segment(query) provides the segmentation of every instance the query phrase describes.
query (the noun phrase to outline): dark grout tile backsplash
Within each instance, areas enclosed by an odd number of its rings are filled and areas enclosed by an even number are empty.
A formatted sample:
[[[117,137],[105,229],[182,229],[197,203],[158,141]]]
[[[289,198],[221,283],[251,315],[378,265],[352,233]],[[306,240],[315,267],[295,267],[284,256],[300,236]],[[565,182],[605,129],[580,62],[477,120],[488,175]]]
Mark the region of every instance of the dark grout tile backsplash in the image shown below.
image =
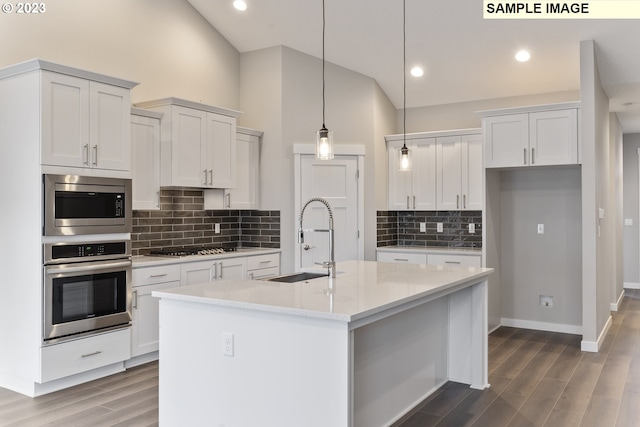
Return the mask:
[[[144,255],[155,249],[174,247],[203,246],[276,248],[280,248],[280,211],[239,210],[204,210],[204,190],[187,188],[162,188],[160,195],[160,210],[133,210],[132,238],[132,255]],[[214,225],[220,223],[220,233],[216,235]]]
[[[377,246],[444,247],[467,248],[482,248],[482,211],[377,211]],[[475,224],[475,233],[471,234],[468,230],[469,223]],[[420,232],[420,223],[426,223],[426,232]],[[443,232],[437,232],[437,223],[443,223]]]

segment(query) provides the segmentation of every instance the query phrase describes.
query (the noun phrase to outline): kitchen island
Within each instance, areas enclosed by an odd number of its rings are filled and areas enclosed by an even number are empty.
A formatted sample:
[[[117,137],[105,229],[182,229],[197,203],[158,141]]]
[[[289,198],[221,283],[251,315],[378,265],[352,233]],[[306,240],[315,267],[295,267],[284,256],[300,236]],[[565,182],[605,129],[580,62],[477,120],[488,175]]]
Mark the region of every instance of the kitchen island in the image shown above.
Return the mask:
[[[492,269],[453,266],[411,265],[365,261],[338,262],[336,278],[323,277],[303,282],[289,283],[248,280],[229,280],[154,292],[160,299],[160,380],[159,414],[161,425],[179,425],[187,419],[190,425],[225,426],[383,426],[393,423],[449,380],[469,384],[472,388],[483,389],[488,386],[487,359],[487,277]]]

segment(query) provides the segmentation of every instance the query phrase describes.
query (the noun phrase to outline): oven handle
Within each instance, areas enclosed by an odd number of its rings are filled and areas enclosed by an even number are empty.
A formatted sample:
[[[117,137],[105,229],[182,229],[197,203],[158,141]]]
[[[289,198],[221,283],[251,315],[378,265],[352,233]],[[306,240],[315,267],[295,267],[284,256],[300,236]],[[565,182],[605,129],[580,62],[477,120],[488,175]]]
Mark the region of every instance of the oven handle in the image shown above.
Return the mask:
[[[63,273],[68,273],[88,271],[94,270],[97,268],[110,268],[127,267],[131,267],[132,263],[129,259],[128,261],[108,262],[99,262],[83,263],[76,266],[70,267],[68,264],[64,266],[47,266],[46,269],[48,274]]]

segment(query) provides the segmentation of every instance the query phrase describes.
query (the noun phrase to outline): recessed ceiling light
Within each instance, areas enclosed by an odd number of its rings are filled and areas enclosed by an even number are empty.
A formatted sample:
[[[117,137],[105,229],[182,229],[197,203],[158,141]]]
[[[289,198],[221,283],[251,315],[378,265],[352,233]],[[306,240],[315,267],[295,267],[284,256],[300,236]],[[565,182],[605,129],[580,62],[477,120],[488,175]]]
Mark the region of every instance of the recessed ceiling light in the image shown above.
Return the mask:
[[[410,72],[412,76],[416,77],[420,77],[423,76],[424,72],[422,68],[418,66],[416,66],[412,68]]]
[[[243,0],[235,0],[233,3],[233,5],[236,9],[240,11],[244,11],[247,9],[247,5],[245,1]]]
[[[520,62],[525,62],[529,60],[531,56],[529,52],[525,50],[520,50],[522,51],[517,52],[515,56],[515,59]]]

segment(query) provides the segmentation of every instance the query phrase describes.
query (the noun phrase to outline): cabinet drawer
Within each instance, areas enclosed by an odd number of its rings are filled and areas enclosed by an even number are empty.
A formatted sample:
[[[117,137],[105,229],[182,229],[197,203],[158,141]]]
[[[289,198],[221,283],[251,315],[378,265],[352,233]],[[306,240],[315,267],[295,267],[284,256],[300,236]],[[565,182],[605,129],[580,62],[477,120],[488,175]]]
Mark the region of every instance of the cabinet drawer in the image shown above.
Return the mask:
[[[279,267],[279,254],[275,253],[276,254],[269,254],[253,256],[248,257],[247,270],[249,271],[259,269],[275,267]]]
[[[414,253],[390,252],[377,252],[377,260],[381,262],[393,262],[402,263],[423,264],[427,264],[427,258],[426,254]]]
[[[468,255],[457,255],[435,254],[427,254],[427,260],[428,264],[433,265],[456,265],[470,267],[481,267],[481,255],[476,255],[472,254]]]
[[[280,270],[278,266],[254,270],[248,272],[248,278],[256,280],[261,279],[278,276],[280,274]]]
[[[133,287],[172,281],[180,281],[180,263],[171,265],[137,268],[133,269],[132,274]]]
[[[131,352],[131,336],[130,327],[119,331],[105,333],[90,337],[48,346],[41,348],[41,382],[47,382],[105,366],[129,359]]]

